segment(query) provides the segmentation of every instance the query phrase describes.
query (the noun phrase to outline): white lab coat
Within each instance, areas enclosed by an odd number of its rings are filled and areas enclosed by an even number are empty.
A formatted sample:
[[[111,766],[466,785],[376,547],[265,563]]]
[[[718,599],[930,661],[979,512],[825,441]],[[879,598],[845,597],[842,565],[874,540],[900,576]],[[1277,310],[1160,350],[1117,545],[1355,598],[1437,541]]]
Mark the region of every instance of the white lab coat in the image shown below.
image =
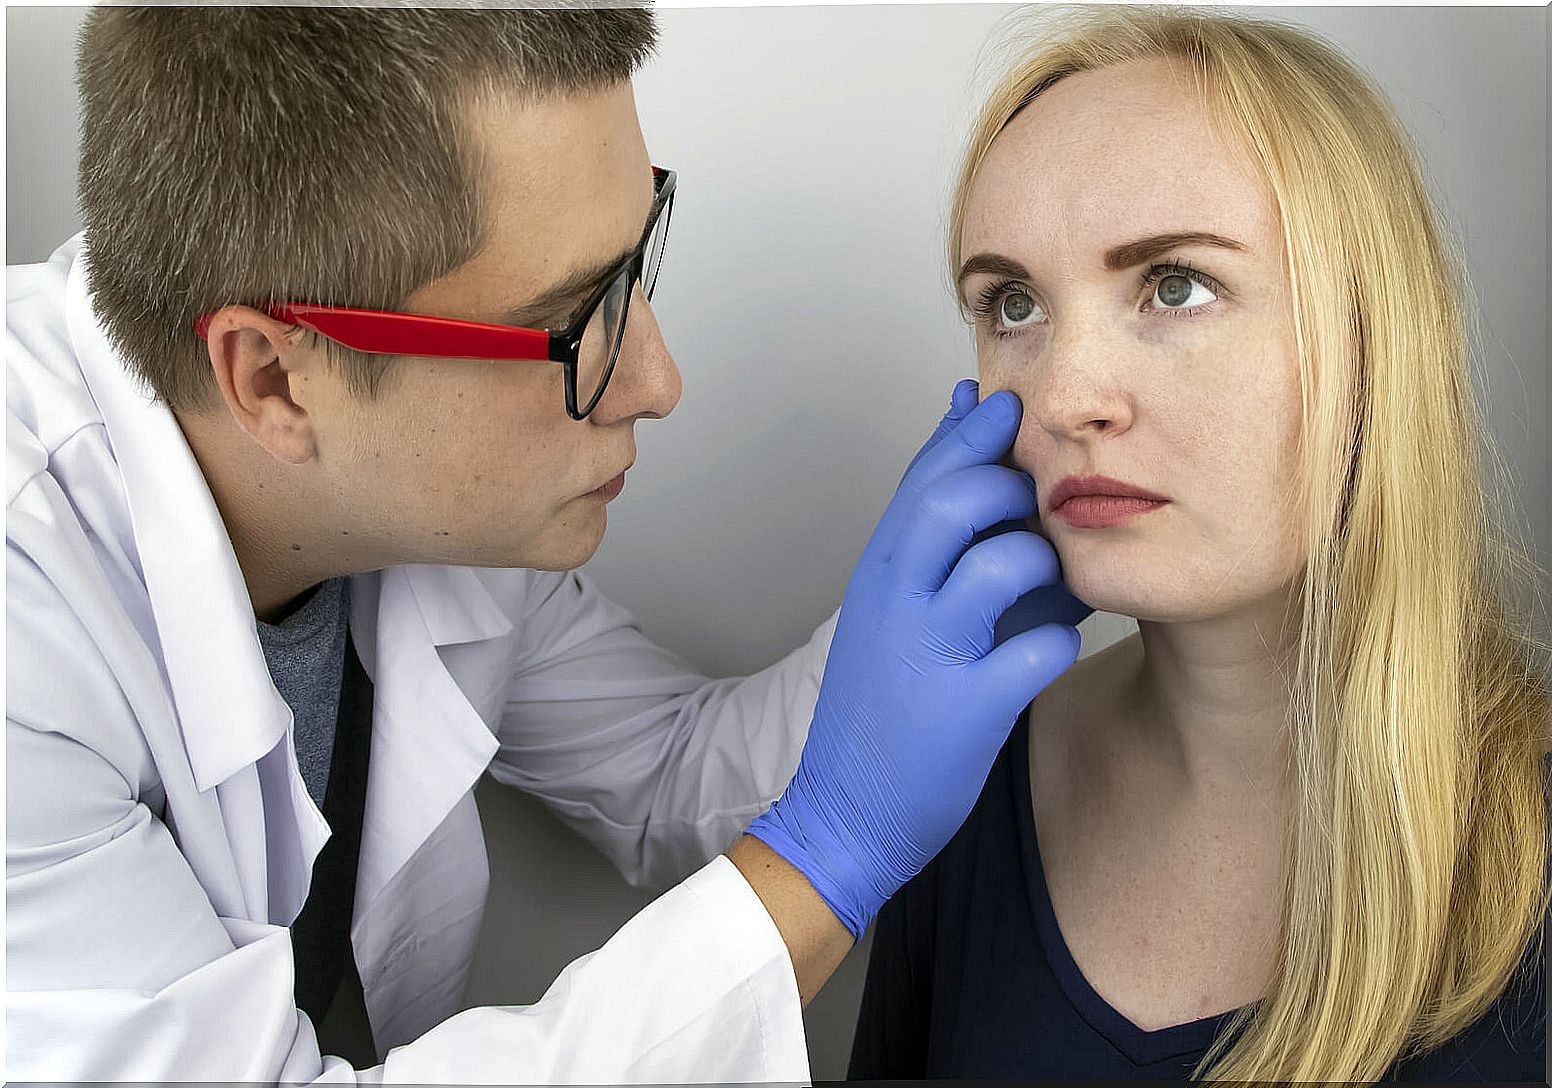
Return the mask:
[[[374,735],[351,936],[382,1066],[362,1071],[319,1052],[312,1024],[293,1004],[290,934],[328,828],[300,778],[291,740],[291,714],[269,679],[240,570],[210,494],[173,418],[129,377],[93,314],[75,238],[44,264],[7,270],[7,1076],[21,1080],[543,1082],[802,1081],[809,1073],[791,961],[766,911],[721,850],[784,786],[798,761],[834,619],[781,663],[744,680],[710,681],[641,635],[632,618],[577,574],[412,565],[354,577],[351,621],[357,648],[374,684]],[[489,873],[472,788],[483,771],[537,795],[636,881],[664,886],[703,866],[639,914],[602,948],[570,966],[536,1006],[459,1010],[482,917]]]

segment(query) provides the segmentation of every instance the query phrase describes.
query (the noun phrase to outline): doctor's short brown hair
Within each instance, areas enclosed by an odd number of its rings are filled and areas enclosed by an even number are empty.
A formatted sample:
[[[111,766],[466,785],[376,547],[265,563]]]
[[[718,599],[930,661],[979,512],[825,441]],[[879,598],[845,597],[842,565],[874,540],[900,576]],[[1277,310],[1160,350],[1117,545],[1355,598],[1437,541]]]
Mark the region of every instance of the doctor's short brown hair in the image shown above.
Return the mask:
[[[225,305],[299,301],[380,309],[399,309],[414,291],[465,263],[480,251],[487,226],[477,156],[462,119],[468,103],[486,94],[505,94],[529,101],[606,87],[630,78],[656,45],[652,13],[632,7],[610,9],[103,7],[89,13],[80,38],[78,81],[82,109],[79,190],[89,280],[97,313],[114,345],[163,402],[181,410],[207,405],[215,386],[204,344],[191,329],[197,316]],[[364,396],[375,391],[389,361],[330,346],[354,390]]]

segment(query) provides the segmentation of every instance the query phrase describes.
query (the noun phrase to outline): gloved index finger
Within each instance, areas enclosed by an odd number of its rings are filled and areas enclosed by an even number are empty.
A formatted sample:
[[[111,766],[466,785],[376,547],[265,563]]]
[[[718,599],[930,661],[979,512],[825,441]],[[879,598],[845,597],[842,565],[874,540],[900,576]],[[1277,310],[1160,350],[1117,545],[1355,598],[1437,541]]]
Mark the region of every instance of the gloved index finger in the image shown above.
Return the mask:
[[[926,454],[961,423],[965,417],[978,404],[978,383],[972,379],[964,379],[957,383],[951,395],[951,407],[940,420],[935,429],[908,465],[904,475],[908,475]]]
[[[994,463],[1010,449],[1019,427],[1022,408],[1016,395],[1006,390],[999,390],[983,400],[951,431],[929,449],[923,452],[902,481],[902,486],[909,485],[912,490],[919,492],[944,475],[978,464]]]

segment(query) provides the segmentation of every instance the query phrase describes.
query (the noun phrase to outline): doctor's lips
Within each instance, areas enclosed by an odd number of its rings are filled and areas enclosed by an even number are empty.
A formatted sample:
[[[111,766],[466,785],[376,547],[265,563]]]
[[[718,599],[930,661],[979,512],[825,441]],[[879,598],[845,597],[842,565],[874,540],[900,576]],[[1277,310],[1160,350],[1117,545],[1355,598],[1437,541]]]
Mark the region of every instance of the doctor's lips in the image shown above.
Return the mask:
[[[585,498],[590,498],[608,502],[619,496],[623,488],[626,474],[630,465],[616,476],[604,484],[583,496]]]
[[[1062,519],[1075,528],[1098,529],[1119,524],[1139,515],[1161,508],[1170,500],[1153,492],[1104,476],[1069,476],[1059,482],[1048,497],[1049,513]]]

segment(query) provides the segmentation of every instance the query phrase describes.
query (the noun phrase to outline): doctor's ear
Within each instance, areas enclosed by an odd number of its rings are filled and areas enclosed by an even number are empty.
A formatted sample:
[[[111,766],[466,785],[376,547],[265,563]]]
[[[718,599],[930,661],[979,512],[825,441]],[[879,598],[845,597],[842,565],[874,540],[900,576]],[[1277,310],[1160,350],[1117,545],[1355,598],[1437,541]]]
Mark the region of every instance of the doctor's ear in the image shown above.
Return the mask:
[[[211,315],[205,337],[210,364],[226,410],[243,430],[277,460],[300,465],[316,455],[318,443],[309,411],[308,383],[324,373],[323,349],[311,345],[305,330],[246,306],[228,306]]]

